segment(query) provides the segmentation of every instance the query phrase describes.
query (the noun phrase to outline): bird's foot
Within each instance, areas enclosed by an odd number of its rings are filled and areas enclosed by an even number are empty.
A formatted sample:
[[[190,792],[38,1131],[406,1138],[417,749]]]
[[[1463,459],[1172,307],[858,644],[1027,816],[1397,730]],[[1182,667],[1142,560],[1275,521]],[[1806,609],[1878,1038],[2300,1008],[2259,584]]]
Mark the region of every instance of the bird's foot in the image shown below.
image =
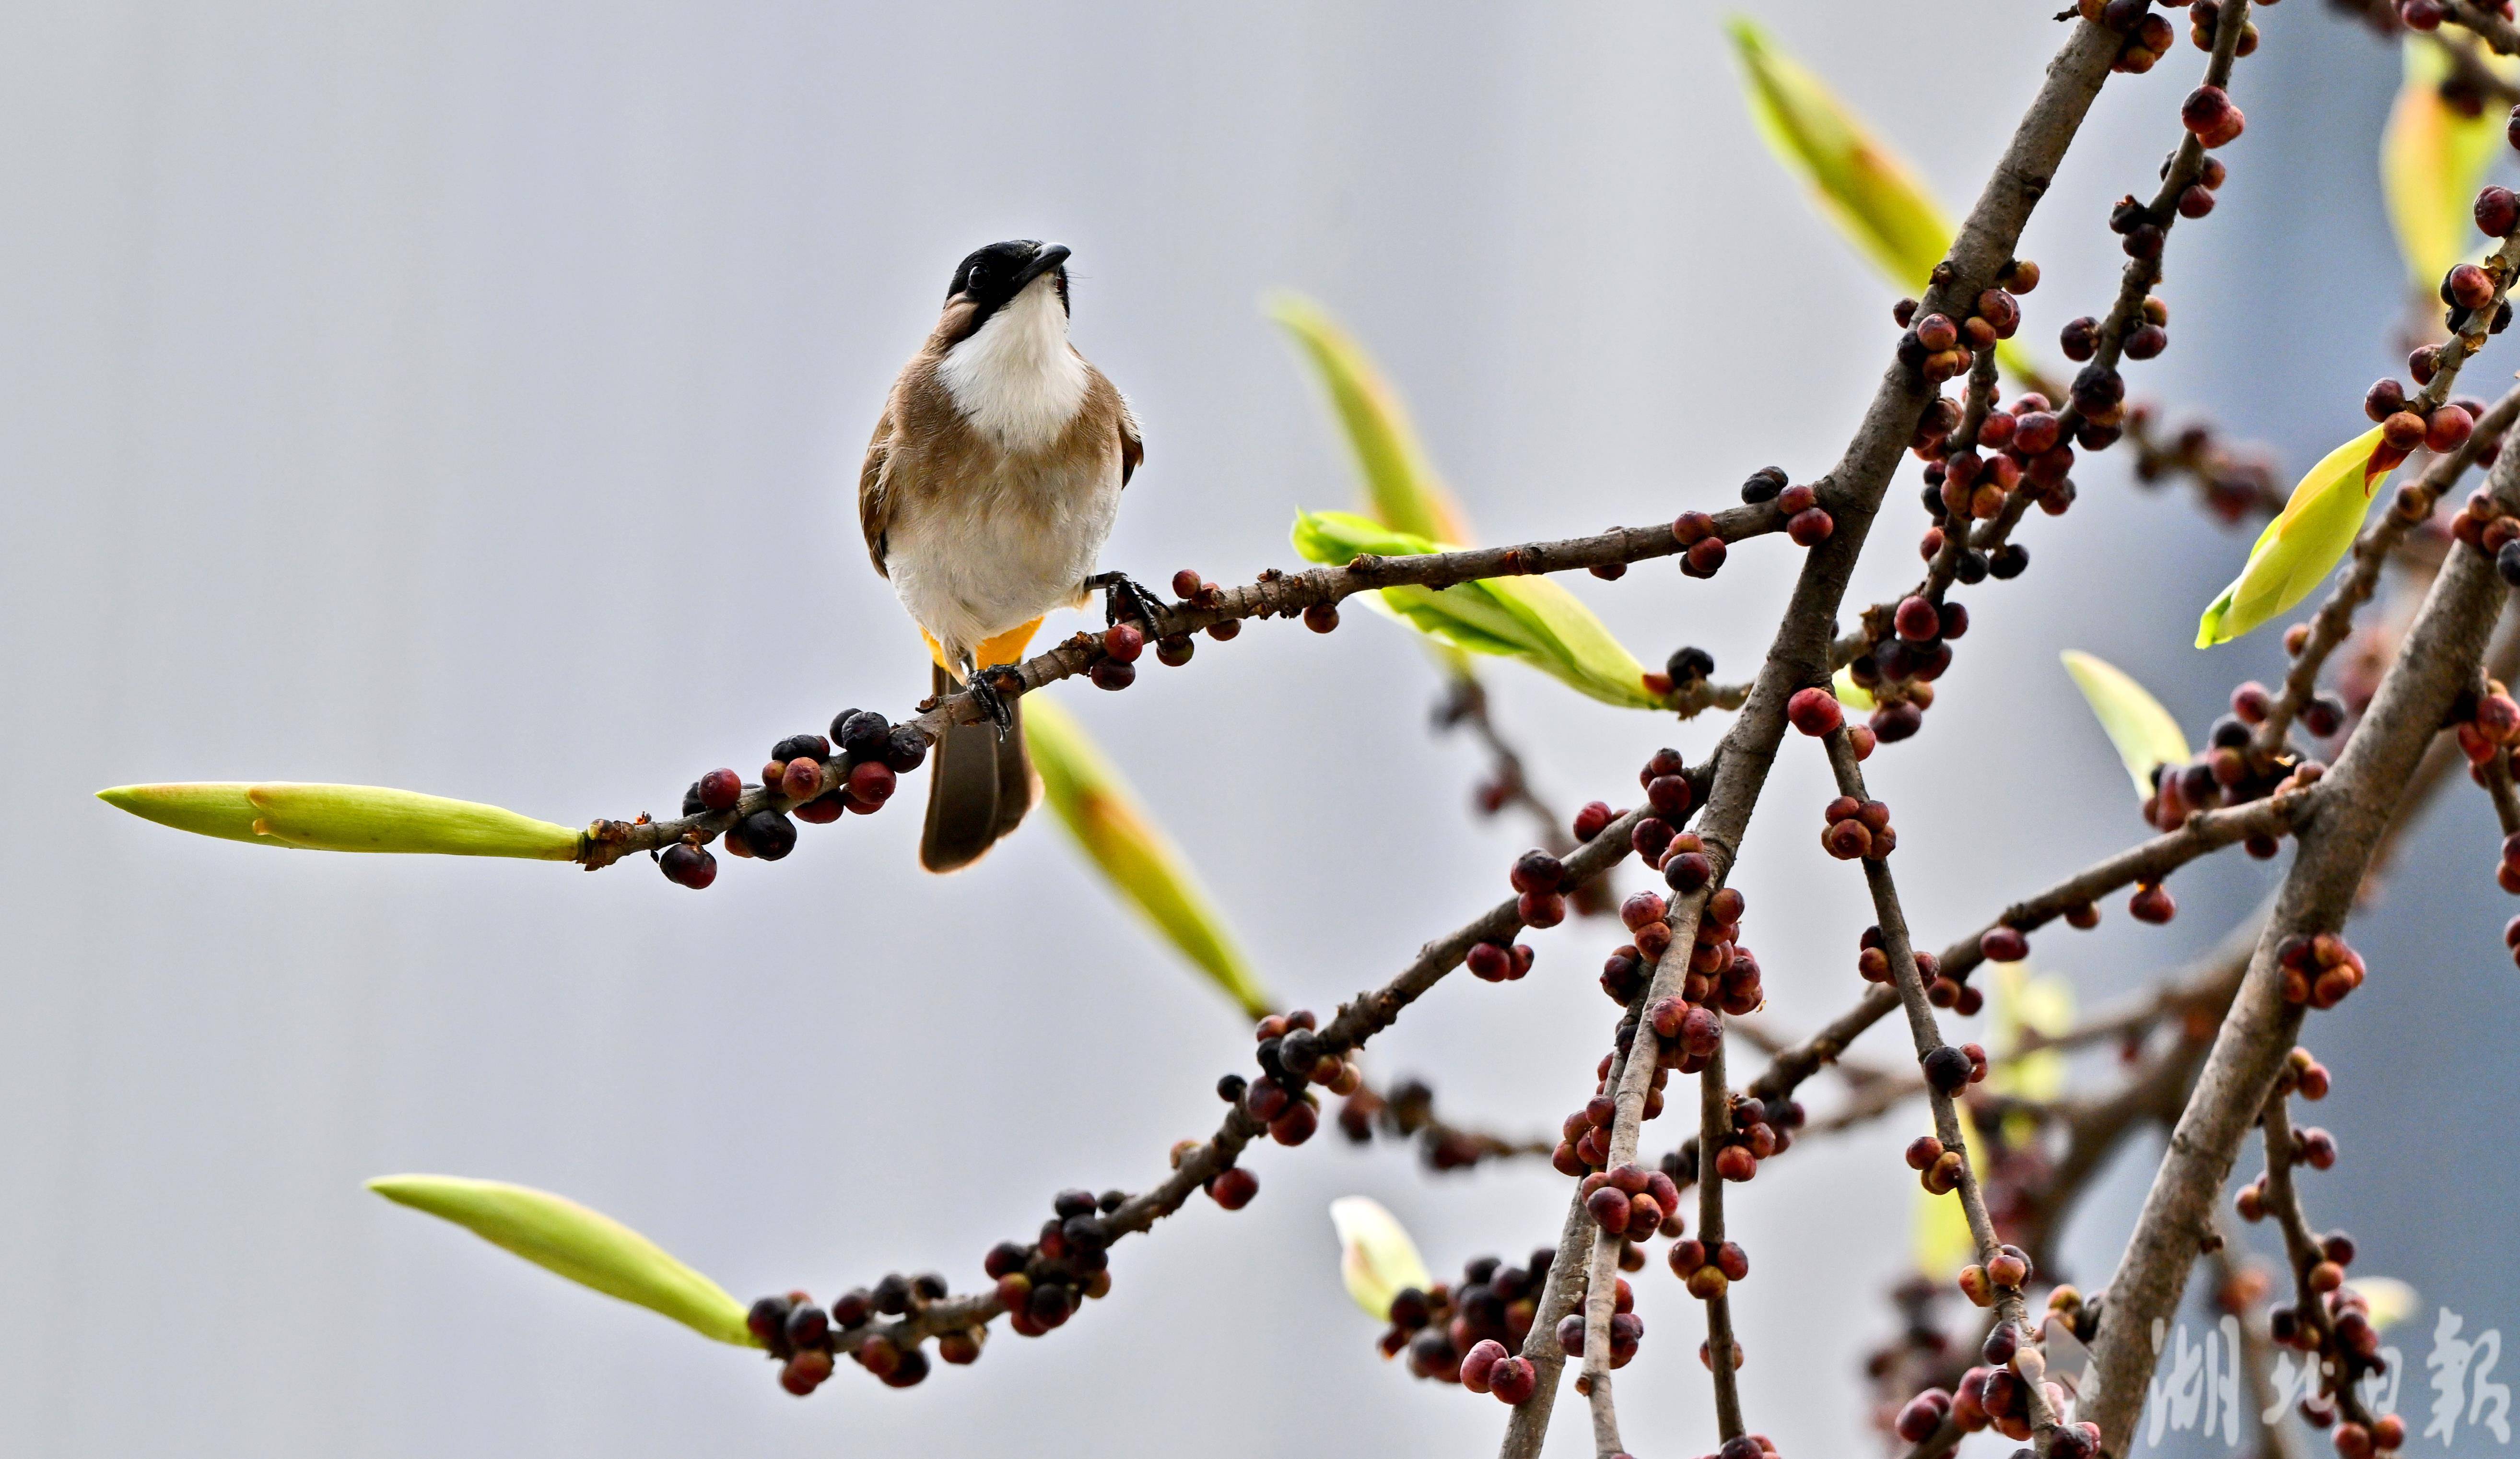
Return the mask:
[[[984,669],[972,673],[967,682],[974,701],[984,710],[1001,738],[1012,727],[1012,714],[1004,697],[992,682],[995,669]]]
[[[1102,589],[1104,593],[1106,623],[1116,625],[1125,618],[1137,618],[1151,636],[1163,608],[1162,599],[1121,572],[1109,571],[1093,575],[1084,581],[1088,589]]]

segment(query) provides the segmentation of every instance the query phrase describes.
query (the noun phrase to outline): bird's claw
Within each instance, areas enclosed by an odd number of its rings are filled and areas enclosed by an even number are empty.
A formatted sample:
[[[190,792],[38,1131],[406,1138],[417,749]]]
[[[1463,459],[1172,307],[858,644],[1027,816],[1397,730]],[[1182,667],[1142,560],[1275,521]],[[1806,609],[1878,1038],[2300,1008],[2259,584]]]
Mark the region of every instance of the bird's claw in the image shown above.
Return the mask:
[[[982,708],[1001,738],[1012,727],[1013,717],[1005,698],[992,682],[994,670],[984,669],[973,672],[968,679],[968,686],[974,702]]]
[[[1151,635],[1163,607],[1161,599],[1120,571],[1109,571],[1087,578],[1087,586],[1103,590],[1106,624],[1115,626],[1125,618],[1137,618]]]

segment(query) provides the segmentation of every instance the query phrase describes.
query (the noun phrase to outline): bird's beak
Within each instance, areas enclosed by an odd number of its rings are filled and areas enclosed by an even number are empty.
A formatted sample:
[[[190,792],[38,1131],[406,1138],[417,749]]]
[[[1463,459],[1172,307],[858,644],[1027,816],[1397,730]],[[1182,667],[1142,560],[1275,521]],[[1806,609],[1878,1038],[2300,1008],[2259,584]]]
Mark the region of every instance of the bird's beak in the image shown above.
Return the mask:
[[[1019,271],[1014,284],[1014,292],[1019,292],[1037,278],[1058,268],[1070,256],[1071,251],[1066,246],[1058,244],[1045,244]]]

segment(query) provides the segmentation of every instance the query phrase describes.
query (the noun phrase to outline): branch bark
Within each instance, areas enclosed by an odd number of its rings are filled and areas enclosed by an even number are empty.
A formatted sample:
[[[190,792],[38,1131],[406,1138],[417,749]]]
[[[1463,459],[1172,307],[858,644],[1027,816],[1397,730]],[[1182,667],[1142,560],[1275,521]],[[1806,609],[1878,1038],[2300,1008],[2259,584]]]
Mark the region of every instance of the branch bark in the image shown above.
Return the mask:
[[[2474,677],[2506,591],[2481,552],[2452,551],[2365,714],[2328,775],[2318,784],[2307,824],[2297,832],[2299,848],[2229,1015],[2226,1018],[2147,1198],[2109,1295],[2096,1345],[2088,1412],[2100,1425],[2106,1453],[2124,1455],[2154,1361],[2150,1325],[2173,1315],[2201,1243],[2212,1233],[2211,1213],[2250,1122],[2262,1108],[2301,1024],[2301,1008],[2282,1001],[2275,947],[2288,936],[2340,930],[2407,786],[2456,696]],[[2520,501],[2520,452],[2503,452],[2488,479],[2488,490],[2507,508]]]

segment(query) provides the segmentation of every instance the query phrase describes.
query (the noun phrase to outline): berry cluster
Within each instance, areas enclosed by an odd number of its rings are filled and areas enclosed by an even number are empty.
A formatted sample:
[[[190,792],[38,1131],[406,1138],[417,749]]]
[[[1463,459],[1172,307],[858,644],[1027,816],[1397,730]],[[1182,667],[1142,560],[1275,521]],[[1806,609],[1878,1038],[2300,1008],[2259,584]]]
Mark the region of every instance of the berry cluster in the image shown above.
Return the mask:
[[[1568,876],[1564,864],[1547,851],[1535,848],[1519,856],[1508,874],[1509,887],[1518,894],[1516,914],[1525,925],[1539,929],[1552,928],[1564,920],[1568,902],[1562,890]],[[1530,968],[1532,955],[1527,947],[1504,946],[1491,942],[1472,949],[1470,970],[1485,980],[1493,981],[1521,977]],[[1477,965],[1479,947],[1493,950],[1486,972]]]
[[[2222,87],[2209,84],[2196,87],[2182,102],[2182,123],[2204,147],[2210,149],[2222,147],[2238,138],[2244,129],[2245,117]]]
[[[857,1288],[835,1299],[827,1311],[802,1291],[759,1299],[747,1312],[747,1328],[773,1358],[781,1362],[780,1384],[792,1395],[807,1396],[832,1374],[838,1336],[868,1327],[878,1316],[902,1317],[918,1313],[948,1295],[944,1278],[931,1272],[911,1277],[891,1273],[872,1289]],[[889,1330],[871,1332],[847,1350],[852,1359],[888,1386],[907,1389],[929,1375],[928,1356],[915,1341],[906,1346]],[[976,1360],[986,1335],[985,1327],[976,1326],[940,1337],[937,1354],[949,1363],[966,1364]]]
[[[1666,1173],[1630,1163],[1609,1170],[1596,1170],[1583,1177],[1580,1190],[1588,1209],[1600,1229],[1639,1244],[1657,1235],[1678,1237],[1686,1227],[1679,1209],[1680,1193],[1677,1183]]]
[[[2051,1411],[2062,1412],[2065,1396],[2061,1386],[2046,1379],[2043,1349],[2016,1338],[2013,1324],[2002,1323],[1989,1335],[1983,1354],[1988,1363],[1965,1370],[1956,1394],[1936,1388],[1920,1394],[1899,1412],[1895,1430],[1904,1438],[1915,1432],[1917,1440],[1932,1434],[1947,1418],[1964,1434],[1993,1429],[2017,1442],[2031,1439],[2030,1397],[2033,1385],[2044,1386]],[[2099,1430],[2094,1422],[2059,1426],[2049,1438],[2049,1459],[2091,1459],[2099,1453]]]
[[[2226,524],[2235,524],[2253,513],[2271,515],[2283,507],[2289,492],[2279,483],[2274,463],[2261,451],[2226,447],[2207,424],[2189,423],[2164,437],[2156,433],[2152,408],[2140,402],[2128,406],[2123,423],[2125,437],[2137,452],[2133,472],[2138,482],[2153,486],[2173,475],[2182,475],[2197,482],[2205,508]],[[2191,189],[2210,204],[2212,194]]]
[[[2469,765],[2471,777],[2480,786],[2490,785],[2493,772],[2509,773],[2513,747],[2520,744],[2520,702],[2515,702],[2501,682],[2488,679],[2481,692],[2462,693],[2453,703],[2448,716],[2457,744]],[[2507,876],[2502,879],[2505,890],[2520,890],[2520,883]]]
[[[2189,9],[2191,44],[2200,51],[2212,52],[2221,17],[2220,5],[2214,0],[2194,0]],[[2238,57],[2247,57],[2255,51],[2260,39],[2257,27],[2253,22],[2244,21],[2241,33],[2237,40],[2234,53]]]
[[[2282,975],[2282,994],[2286,1002],[2323,1010],[2333,1007],[2363,982],[2366,973],[2362,959],[2338,934],[2322,933],[2315,935],[2291,935],[2277,944],[2277,957]]]
[[[1877,702],[1868,728],[1880,741],[1897,742],[1914,735],[1934,699],[1934,684],[1952,662],[1951,641],[1965,635],[1970,621],[1964,605],[1955,602],[1934,603],[1919,593],[1901,600],[1886,616],[1874,610],[1865,616],[1869,642],[1865,652],[1849,663],[1849,676]],[[1998,566],[2009,576],[2027,564],[2027,554],[2007,543],[1991,555],[1967,548],[1959,559],[1961,575],[1981,577]],[[1944,549],[1942,527],[1928,529],[1925,556],[1930,560]],[[1955,489],[1948,475],[1941,489],[1947,495]]]
[[[1784,1099],[1772,1102],[1744,1096],[1732,1097],[1730,1126],[1715,1155],[1714,1167],[1719,1179],[1740,1184],[1755,1179],[1761,1162],[1786,1151],[1793,1141],[1792,1129],[1804,1123],[1804,1113],[1799,1103]],[[1693,1157],[1693,1149],[1684,1153]]]
[[[2298,1410],[2315,1429],[2334,1429],[2330,1439],[2341,1459],[2364,1459],[2399,1449],[2407,1437],[2403,1423],[2393,1416],[2370,1417],[2352,1394],[2365,1374],[2386,1374],[2387,1366],[2365,1298],[2344,1285],[2358,1249],[2350,1235],[2338,1230],[2314,1239],[2294,1268],[2299,1302],[2273,1304],[2269,1311],[2270,1335],[2275,1343],[2312,1356],[2311,1368],[2320,1374],[2319,1391],[2304,1395]],[[2319,1098],[2329,1086],[2326,1071],[2304,1048],[2294,1047],[2279,1071],[2274,1098]],[[2321,1170],[2332,1167],[2337,1154],[2334,1138],[2321,1129],[2296,1129],[2288,1149],[2269,1157]],[[2243,1218],[2256,1222],[2270,1212],[2266,1176],[2241,1191],[2236,1202]]]
[[[1417,1377],[1493,1394],[1512,1405],[1530,1398],[1537,1386],[1537,1374],[1528,1360],[1508,1353],[1522,1345],[1536,1319],[1540,1297],[1556,1253],[1545,1247],[1533,1253],[1526,1267],[1507,1267],[1496,1256],[1480,1256],[1466,1263],[1457,1286],[1439,1284],[1427,1292],[1408,1287],[1394,1297],[1388,1314],[1391,1326],[1380,1338],[1378,1347],[1386,1358],[1406,1352],[1409,1371]]]
[[[984,1259],[984,1270],[996,1283],[996,1298],[1009,1313],[1010,1327],[1021,1337],[1038,1337],[1063,1324],[1086,1299],[1102,1298],[1111,1290],[1107,1249],[1115,1234],[1105,1218],[1128,1201],[1126,1192],[1108,1190],[1100,1196],[1078,1188],[1055,1196],[1053,1212],[1030,1247],[1009,1241],[993,1247]],[[945,1352],[949,1361],[969,1361]]]
[[[2217,719],[2209,730],[2204,750],[2184,764],[2156,766],[2152,774],[2153,792],[2143,803],[2143,820],[2163,832],[2176,831],[2196,811],[2242,804],[2317,781],[2324,771],[2316,761],[2263,763],[2249,749],[2255,728],[2265,723],[2273,707],[2274,696],[2254,679],[2240,684],[2230,696],[2230,712]],[[2301,706],[2296,721],[2315,738],[2330,738],[2342,730],[2348,713],[2346,703],[2331,695],[2318,695]],[[2279,847],[2275,837],[2263,833],[2250,837],[2245,847],[2253,857],[2272,857]]]
[[[2050,516],[2062,516],[2078,496],[2069,475],[2076,461],[2075,443],[2096,450],[2116,440],[2122,386],[2111,371],[2102,386],[2114,386],[2115,394],[2099,387],[2087,392],[2078,377],[2076,406],[2086,418],[2076,428],[2039,391],[2024,392],[2002,410],[1991,410],[1970,448],[1926,457],[1924,505],[1937,522],[1919,552],[1929,560],[1940,553],[1944,537],[1957,534],[1970,523],[2001,517],[2015,496],[2035,504]],[[2027,565],[2027,554],[2011,543],[1992,554],[1963,553],[1954,570],[1962,583],[2015,577]],[[2075,325],[2067,326],[2067,350],[2075,352]]]
[[[2127,37],[2112,64],[2113,71],[2139,74],[2147,71],[2175,45],[2175,32],[2166,18],[2149,12],[2150,0],[2079,0],[2078,9],[2083,20],[2108,27]]]
[[[1880,800],[1860,800],[1851,796],[1838,796],[1823,807],[1824,828],[1821,843],[1830,856],[1842,860],[1886,858],[1896,847],[1896,834],[1890,822],[1890,808]]]
[[[1561,1138],[1552,1153],[1552,1166],[1566,1176],[1584,1178],[1607,1168],[1612,1129],[1615,1119],[1615,1100],[1611,1081],[1617,1055],[1604,1055],[1597,1067],[1597,1089],[1584,1108],[1567,1116],[1561,1122]],[[1643,1112],[1644,1119],[1656,1117],[1664,1107],[1668,1077],[1675,1065],[1703,1064],[1703,1058],[1684,1059],[1678,1042],[1660,1046]],[[1621,1020],[1615,1037],[1620,1048],[1631,1048],[1638,1026],[1633,1018]]]
[[[1910,1167],[1919,1172],[1922,1188],[1931,1195],[1946,1195],[1958,1190],[1965,1165],[1965,1157],[1961,1151],[1947,1150],[1935,1135],[1920,1135],[1906,1148],[1905,1159]]]
[[[1935,1090],[1947,1096],[1958,1095],[1969,1085],[1983,1082],[1989,1071],[1988,1056],[1981,1045],[1972,1042],[1959,1045],[1940,1045],[1919,1059],[1919,1064],[1927,1083]]]
[[[1240,1074],[1227,1074],[1217,1085],[1220,1098],[1238,1103],[1249,1117],[1266,1126],[1273,1140],[1293,1147],[1309,1140],[1319,1126],[1319,1097],[1308,1087],[1315,1082],[1341,1098],[1356,1094],[1363,1085],[1359,1066],[1322,1047],[1315,1016],[1304,1009],[1283,1015],[1272,1015],[1260,1021],[1255,1029],[1260,1077],[1246,1081]],[[1212,1180],[1209,1193],[1232,1209],[1234,1205]]]
[[[1096,661],[1090,675],[1099,688],[1116,691],[1134,684],[1136,663],[1146,649],[1145,629],[1137,623],[1113,622],[1099,639],[1103,656]],[[1170,585],[1183,607],[1211,610],[1224,606],[1223,589],[1192,569],[1176,571]],[[1195,648],[1194,637],[1187,633],[1162,636],[1153,644],[1158,662],[1176,668],[1190,662]],[[1338,616],[1335,605],[1318,605],[1304,613],[1305,621],[1318,632],[1328,632],[1337,625]],[[1242,626],[1239,619],[1224,619],[1203,630],[1215,641],[1228,641],[1238,636]]]
[[[2013,259],[1998,272],[1996,286],[1980,292],[1967,313],[1957,321],[1941,311],[1918,314],[1921,305],[1913,298],[1902,298],[1894,307],[1894,320],[1905,331],[1897,347],[1898,359],[1932,386],[1966,373],[1974,353],[1986,351],[2016,333],[2022,318],[2017,296],[2036,289],[2041,274],[2036,263]],[[1918,450],[1956,431],[1962,423],[1957,406],[1943,400],[1926,412],[1914,443]]]
[[[2000,1291],[2021,1292],[2031,1279],[2033,1268],[2027,1254],[2018,1246],[2005,1245],[1999,1247],[1997,1254],[1983,1264],[1973,1263],[1963,1268],[1957,1279],[1958,1288],[1971,1303],[1982,1308],[1995,1306]]]
[[[1645,1014],[1663,1039],[1684,1041],[1678,1069],[1684,1073],[1696,1072],[1721,1037],[1716,1011],[1737,1016],[1755,1011],[1764,1003],[1763,975],[1755,955],[1737,943],[1739,919],[1747,903],[1737,890],[1725,887],[1709,896],[1701,913],[1680,994],[1660,1000]],[[1606,996],[1627,1007],[1646,990],[1654,968],[1669,945],[1668,904],[1660,894],[1647,891],[1632,894],[1619,909],[1635,940],[1614,950],[1605,963],[1600,982]],[[1688,861],[1705,862],[1701,841],[1691,833],[1676,835],[1663,858],[1667,878],[1677,883],[1694,881],[1691,891],[1705,885],[1705,871]]]
[[[1920,980],[1924,984],[1929,1001],[1936,1007],[1952,1009],[1962,1017],[1974,1016],[1983,1006],[1983,994],[1963,981],[1965,971],[1958,979],[1945,974],[1936,955],[1916,948],[1911,952]],[[1868,982],[1890,984],[1895,982],[1895,974],[1883,935],[1877,924],[1866,928],[1859,939],[1858,973]],[[2015,961],[2019,959],[1996,959],[2000,961]],[[2026,955],[2026,940],[2021,951]]]
[[[2441,454],[2464,445],[2485,409],[2483,402],[2465,397],[2425,410],[2419,395],[2411,395],[2400,381],[2391,376],[2375,382],[2365,393],[2364,414],[2382,427],[2382,448],[2373,455],[2373,470],[2392,466],[2419,447]],[[2445,274],[2438,295],[2449,311],[2445,321],[2453,332],[2467,323],[2472,313],[2495,306],[2488,333],[2498,333],[2509,324],[2510,305],[2499,297],[2507,279],[2497,274],[2498,262],[2490,257],[2484,265],[2461,263]],[[2520,200],[2510,190],[2491,185],[2480,192],[2474,208],[2478,225],[2498,240],[2520,227]],[[2430,385],[2441,369],[2464,357],[2456,341],[2446,344],[2418,346],[2408,356],[2408,372],[2419,391]]]
[[[1633,1293],[1629,1283],[1623,1278],[1617,1280],[1613,1311],[1608,1326],[1610,1343],[1609,1366],[1614,1369],[1624,1367],[1634,1359],[1641,1345],[1643,1329],[1642,1318],[1633,1311]],[[1555,1337],[1561,1350],[1568,1358],[1580,1358],[1584,1355],[1587,1321],[1580,1301],[1577,1309],[1560,1320],[1555,1330]],[[1589,1377],[1578,1377],[1578,1391],[1589,1391]]]
[[[2505,512],[2486,487],[2476,489],[2450,523],[2451,534],[2460,543],[2482,553],[2494,561],[2498,571],[2509,585],[2520,586],[2520,518]]]
[[[1811,548],[1827,539],[1834,531],[1833,517],[1819,505],[1815,487],[1790,484],[1783,469],[1769,465],[1752,474],[1740,487],[1740,497],[1748,505],[1772,500],[1786,518],[1786,534],[1798,545]],[[1709,671],[1712,667],[1711,659],[1705,665]],[[1675,666],[1674,677],[1681,673]]]
[[[1949,1385],[1958,1382],[1951,1355],[1955,1341],[1945,1329],[1939,1309],[1949,1290],[1921,1276],[1908,1276],[1895,1284],[1888,1295],[1901,1319],[1898,1335],[1867,1354],[1865,1370],[1878,1399],[1872,1413],[1874,1425],[1886,1435],[1894,1432],[1897,1417],[1913,1396],[1925,1387]]]
[[[849,811],[870,815],[882,807],[897,789],[897,776],[919,768],[927,754],[928,737],[915,725],[891,725],[881,713],[847,709],[833,717],[830,736],[804,733],[778,741],[761,770],[760,786],[766,797],[784,799],[788,805],[763,804],[725,829],[719,844],[733,856],[773,861],[786,857],[797,843],[796,821],[826,825]],[[695,890],[711,886],[717,873],[716,859],[705,847],[706,833],[697,828],[655,857],[666,878]],[[686,817],[737,810],[748,788],[734,769],[719,767],[689,786],[680,808]]]
[[[1519,1153],[1524,1149],[1484,1135],[1452,1127],[1435,1117],[1433,1089],[1421,1079],[1407,1079],[1392,1087],[1386,1095],[1362,1084],[1341,1103],[1337,1117],[1340,1130],[1352,1144],[1370,1144],[1377,1127],[1394,1139],[1418,1139],[1426,1166],[1438,1172],[1468,1168],[1487,1158]]]
[[[1788,483],[1780,468],[1767,467],[1750,477],[1740,490],[1745,503],[1772,501],[1786,518],[1786,535],[1799,546],[1812,547],[1827,539],[1834,531],[1834,517],[1819,504],[1816,487]],[[1679,565],[1685,576],[1710,579],[1726,562],[1729,548],[1712,515],[1692,510],[1677,517],[1670,527],[1675,541],[1684,548]],[[1687,665],[1675,655],[1668,677],[1676,681],[1684,679]],[[1712,669],[1712,660],[1705,660],[1704,669]],[[1704,658],[1701,651],[1683,651]]]
[[[1691,1296],[1703,1299],[1711,1299],[1727,1293],[1731,1284],[1747,1279],[1748,1263],[1745,1251],[1734,1242],[1721,1242],[1711,1250],[1701,1241],[1692,1238],[1675,1241],[1668,1251],[1667,1259],[1674,1274],[1683,1280]]]

